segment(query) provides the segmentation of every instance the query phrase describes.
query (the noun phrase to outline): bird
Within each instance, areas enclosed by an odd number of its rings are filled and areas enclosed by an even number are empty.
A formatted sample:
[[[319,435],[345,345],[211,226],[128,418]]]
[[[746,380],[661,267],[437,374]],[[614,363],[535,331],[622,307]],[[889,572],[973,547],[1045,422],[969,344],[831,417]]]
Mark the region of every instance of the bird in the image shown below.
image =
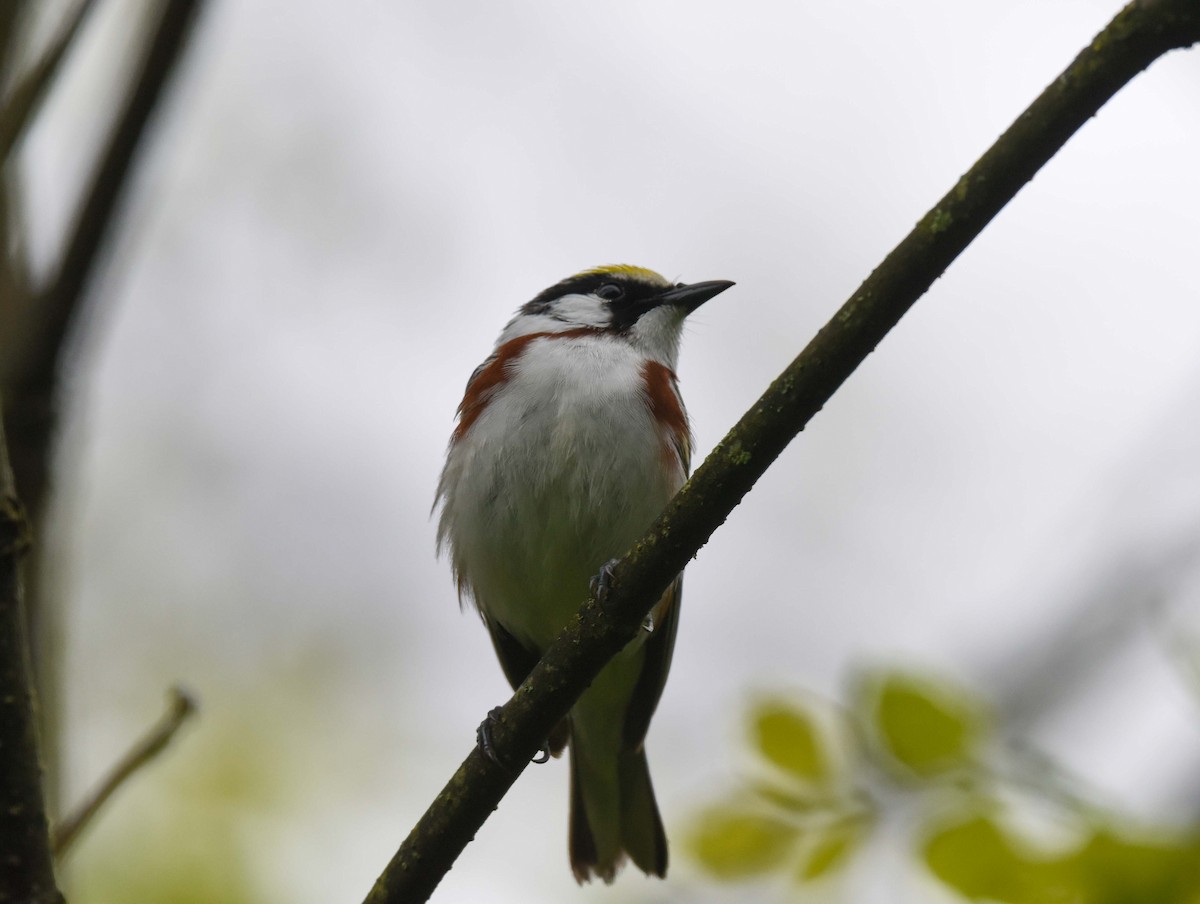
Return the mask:
[[[488,632],[506,679],[517,688],[589,594],[593,575],[629,550],[663,510],[689,475],[692,434],[678,386],[676,366],[685,317],[735,283],[725,280],[675,284],[654,271],[633,265],[608,265],[585,270],[553,284],[518,309],[467,384],[436,491],[438,554],[447,551],[462,607],[473,603]],[[643,741],[667,679],[678,626],[682,592],[682,574],[665,591],[635,639],[603,669],[547,740],[547,752],[557,756],[569,745],[570,793],[568,848],[571,869],[579,884],[597,877],[610,884],[627,857],[647,875],[664,877],[668,861],[667,840],[653,790]]]

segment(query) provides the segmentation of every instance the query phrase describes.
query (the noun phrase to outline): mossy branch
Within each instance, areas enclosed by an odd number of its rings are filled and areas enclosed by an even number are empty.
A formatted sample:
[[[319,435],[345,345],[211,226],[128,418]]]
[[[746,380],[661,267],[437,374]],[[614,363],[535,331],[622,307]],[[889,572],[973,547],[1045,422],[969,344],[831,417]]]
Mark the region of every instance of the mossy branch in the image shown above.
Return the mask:
[[[501,711],[491,736],[496,754],[516,767],[506,772],[474,748],[401,846],[366,898],[366,904],[409,904],[427,900],[464,847],[471,840],[553,728],[608,661],[632,638],[655,601],[783,450],[934,281],[1065,142],[1121,88],[1165,52],[1200,42],[1200,3],[1195,0],[1139,0],[1126,6],[895,248],[720,443],[643,538],[618,565],[604,606],[588,600]]]

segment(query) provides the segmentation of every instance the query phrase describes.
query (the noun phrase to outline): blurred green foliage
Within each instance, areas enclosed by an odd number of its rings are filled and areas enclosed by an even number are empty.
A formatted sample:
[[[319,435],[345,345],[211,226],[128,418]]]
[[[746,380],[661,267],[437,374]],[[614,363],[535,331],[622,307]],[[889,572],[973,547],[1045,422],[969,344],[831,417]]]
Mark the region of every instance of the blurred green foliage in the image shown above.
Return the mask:
[[[1089,904],[1168,904],[1200,901],[1200,837],[1195,833],[1173,833],[1117,828],[1095,820],[1084,829],[1081,840],[1062,851],[1040,851],[1026,839],[1005,828],[997,818],[981,814],[931,833],[922,849],[926,864],[938,878],[971,900],[993,900],[1026,904],[1051,904],[1055,902],[1085,902]]]
[[[910,771],[916,777],[927,778],[958,769],[967,768],[985,740],[988,719],[978,701],[952,685],[905,673],[891,673],[867,678],[859,692],[861,710],[865,716],[864,726],[886,753],[882,760],[884,765]]]
[[[810,720],[783,703],[767,703],[759,707],[754,720],[755,742],[758,750],[771,762],[792,774],[802,781],[822,784],[830,774],[827,754],[823,748],[815,725]]]
[[[878,671],[856,677],[848,711],[814,698],[769,698],[751,706],[749,735],[756,765],[748,779],[694,818],[686,846],[693,858],[713,877],[726,881],[774,878],[802,886],[837,874],[853,862],[889,807],[916,803],[920,814],[913,825],[912,849],[931,875],[966,900],[1038,904],[1191,904],[1200,903],[1200,829],[1170,830],[1139,826],[1048,784],[1045,760],[1013,764],[996,738],[991,715],[981,698],[948,681],[904,671]],[[1052,841],[1033,827],[1032,811],[1049,808],[1059,836]],[[1031,787],[1043,789],[1034,801],[1020,796]]]
[[[855,756],[838,721],[827,718],[812,702],[775,698],[758,702],[751,713],[750,732],[753,748],[770,768],[744,788],[709,808],[694,824],[686,845],[708,872],[722,880],[738,880],[783,873],[804,884],[840,870],[869,833],[876,814],[871,801],[854,785]]]
[[[713,874],[722,879],[735,879],[759,874],[776,869],[789,857],[796,837],[796,829],[788,821],[766,814],[744,811],[736,807],[715,808],[708,813],[691,839],[693,851]]]

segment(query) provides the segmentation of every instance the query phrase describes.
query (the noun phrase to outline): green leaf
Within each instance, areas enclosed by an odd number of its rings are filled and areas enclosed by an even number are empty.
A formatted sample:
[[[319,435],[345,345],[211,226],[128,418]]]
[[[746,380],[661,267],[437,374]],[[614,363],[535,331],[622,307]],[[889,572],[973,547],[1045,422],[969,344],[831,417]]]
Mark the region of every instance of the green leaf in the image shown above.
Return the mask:
[[[971,901],[999,901],[1008,904],[1061,904],[1065,902],[1084,904],[1116,904],[1116,900],[1090,894],[1073,857],[1056,855],[1034,856],[1028,844],[1014,842],[994,820],[985,816],[977,816],[934,833],[927,841],[924,851],[925,863],[939,879]],[[1169,904],[1165,899],[1152,904]]]
[[[818,729],[810,715],[799,709],[779,701],[761,703],[755,712],[753,726],[754,742],[764,757],[772,763],[804,781],[823,784],[830,779],[830,764]]]
[[[1143,904],[1192,904],[1200,899],[1200,842],[1193,836],[1142,838],[1119,835],[1106,827],[1097,830],[1079,850],[1074,860],[1083,880],[1093,891],[1090,899],[1105,904]]]
[[[984,733],[986,720],[982,707],[964,691],[949,685],[898,673],[883,676],[878,689],[874,717],[883,746],[893,758],[919,776],[928,777],[970,764]]]
[[[727,880],[740,879],[764,874],[778,867],[791,853],[799,836],[797,827],[769,816],[719,807],[701,816],[689,840],[689,847],[698,861],[717,878]]]
[[[940,880],[971,900],[991,898],[1002,901],[1013,901],[1014,875],[1022,863],[1013,848],[994,821],[985,817],[976,817],[965,822],[945,828],[931,836],[925,844],[924,857],[929,868]]]

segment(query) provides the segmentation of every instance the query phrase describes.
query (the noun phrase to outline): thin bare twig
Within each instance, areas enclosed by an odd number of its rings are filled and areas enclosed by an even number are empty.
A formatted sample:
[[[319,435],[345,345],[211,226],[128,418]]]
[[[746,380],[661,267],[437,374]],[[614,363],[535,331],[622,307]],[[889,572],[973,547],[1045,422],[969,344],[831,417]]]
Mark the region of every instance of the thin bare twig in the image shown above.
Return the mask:
[[[157,724],[122,757],[96,789],[55,829],[53,837],[53,852],[56,860],[62,860],[71,846],[111,796],[138,771],[158,757],[175,737],[184,724],[198,711],[195,699],[177,685],[170,690],[168,708]]]

